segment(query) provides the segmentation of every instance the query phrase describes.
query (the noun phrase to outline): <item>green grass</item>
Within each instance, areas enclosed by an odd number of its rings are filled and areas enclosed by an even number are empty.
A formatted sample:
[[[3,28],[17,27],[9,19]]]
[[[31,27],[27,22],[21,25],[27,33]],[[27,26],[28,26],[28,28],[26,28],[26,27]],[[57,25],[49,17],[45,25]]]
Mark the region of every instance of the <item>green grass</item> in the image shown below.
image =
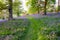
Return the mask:
[[[8,34],[8,36],[11,35],[12,35],[12,36],[11,40],[57,40],[57,38],[60,34],[60,18],[49,17],[45,17],[43,18],[39,18],[41,19],[36,18],[38,19],[30,18],[25,20],[21,19],[16,20],[12,20],[5,23],[1,23],[0,32],[0,37],[2,38],[7,36]]]
[[[19,20],[13,20],[3,23],[1,23],[0,30],[0,37],[2,37],[2,38],[8,35],[8,36],[11,35],[14,37],[10,40],[16,40],[20,39],[21,36],[21,39],[23,35],[24,36],[27,29],[29,25],[29,22],[27,20],[23,20],[21,19]]]
[[[27,35],[28,39],[26,37],[26,40],[51,40],[49,39],[53,40],[56,40],[57,34],[53,34],[55,33],[57,33],[57,31],[60,31],[59,27],[60,29],[60,21],[59,23],[60,19],[58,18],[53,18],[45,17],[47,18],[37,19],[30,19],[31,23],[31,27],[30,25],[29,30],[27,34],[29,35]],[[52,34],[53,35],[55,36],[53,38]],[[52,38],[50,38],[51,35]],[[48,37],[49,37],[49,38],[48,39]]]

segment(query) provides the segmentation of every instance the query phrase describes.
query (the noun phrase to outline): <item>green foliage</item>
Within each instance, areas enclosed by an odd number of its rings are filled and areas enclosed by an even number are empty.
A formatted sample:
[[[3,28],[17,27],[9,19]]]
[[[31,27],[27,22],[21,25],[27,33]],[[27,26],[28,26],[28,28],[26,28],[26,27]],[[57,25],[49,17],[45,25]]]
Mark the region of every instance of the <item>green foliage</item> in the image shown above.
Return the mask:
[[[29,13],[37,13],[38,11],[47,10],[48,12],[48,9],[52,8],[51,5],[51,4],[55,4],[56,2],[55,1],[57,0],[46,0],[48,1],[39,0],[41,1],[37,0],[28,0],[26,3],[27,6],[29,7],[28,12]],[[47,2],[46,9],[44,8],[45,4],[45,2]]]
[[[60,6],[58,6],[58,10],[60,11]]]
[[[26,4],[29,8],[28,12],[31,13],[35,13],[41,9],[41,7],[44,7],[40,5],[43,1],[36,0],[28,0],[28,2]],[[37,2],[39,1],[39,3]],[[40,2],[41,2],[41,3],[40,4]]]
[[[9,13],[8,9],[10,8],[10,9],[12,8],[8,6],[10,5],[9,4],[11,5],[9,6],[12,6],[13,14],[17,15],[21,15],[19,14],[22,13],[23,9],[20,9],[23,7],[21,5],[23,4],[19,1],[21,0],[13,0],[15,1],[11,0],[13,1],[11,4],[10,0],[0,0],[0,13],[1,15],[4,14],[2,15],[6,14],[1,12],[3,11],[4,13],[3,9],[4,10],[8,11],[5,13],[7,14],[7,12]],[[4,17],[2,16],[0,16],[2,18]],[[4,16],[5,17],[7,15]],[[9,14],[8,15],[9,17]]]
[[[23,19],[11,20],[7,22],[3,23],[0,23],[0,37],[4,37],[3,38],[7,36],[8,34],[8,36],[11,35],[12,35],[12,36],[11,40],[57,40],[57,36],[58,38],[60,34],[60,18],[58,16],[57,18],[53,17],[44,17],[39,19],[37,18],[38,19],[33,18],[27,19]]]
[[[26,34],[29,24],[28,20],[24,20],[20,19],[22,20],[10,20],[9,22],[1,23],[0,24],[0,37],[2,37],[2,38],[7,36],[12,35],[12,36],[11,40],[18,40],[23,39],[23,38]]]
[[[59,25],[60,23],[58,22],[59,20],[59,18],[55,18],[45,17],[47,18],[37,19],[30,19],[31,24],[29,28],[28,27],[27,36],[26,34],[25,39],[22,40],[57,40],[57,34],[56,34],[59,30]],[[53,37],[53,35],[54,35],[54,36]]]
[[[0,10],[7,9],[7,6],[5,5],[8,5],[4,2],[3,1],[5,0],[1,0],[0,3]]]
[[[50,0],[54,3],[57,1],[55,0]]]
[[[13,13],[16,14],[22,12],[22,8],[21,10],[22,6],[21,7],[22,3],[19,1],[21,0],[16,1],[18,0],[15,0],[13,3]]]

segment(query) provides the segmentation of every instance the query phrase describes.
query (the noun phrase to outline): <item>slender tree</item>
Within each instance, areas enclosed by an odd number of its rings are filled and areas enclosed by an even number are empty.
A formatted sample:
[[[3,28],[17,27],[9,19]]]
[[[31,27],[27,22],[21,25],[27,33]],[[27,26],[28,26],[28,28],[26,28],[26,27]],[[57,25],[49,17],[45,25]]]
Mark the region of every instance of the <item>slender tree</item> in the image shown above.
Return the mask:
[[[9,20],[13,19],[12,10],[12,0],[9,0],[9,4],[8,8],[9,12]]]
[[[38,15],[40,12],[40,0],[38,0],[38,5],[37,3],[38,7],[37,5],[38,11]]]
[[[58,0],[58,11],[60,11],[60,0]]]
[[[45,0],[44,12],[44,15],[48,14],[47,13],[47,6],[50,4],[55,4],[56,2],[56,0]]]
[[[45,0],[44,12],[44,16],[45,15],[47,14],[46,9],[47,11],[46,5],[47,7],[47,0]]]

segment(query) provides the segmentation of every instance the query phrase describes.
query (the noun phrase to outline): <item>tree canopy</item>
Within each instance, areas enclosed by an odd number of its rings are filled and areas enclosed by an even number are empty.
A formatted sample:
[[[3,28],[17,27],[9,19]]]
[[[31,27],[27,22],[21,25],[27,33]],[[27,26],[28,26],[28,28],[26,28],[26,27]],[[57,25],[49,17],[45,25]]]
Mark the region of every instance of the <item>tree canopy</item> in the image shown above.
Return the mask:
[[[46,7],[49,6],[50,8],[51,4],[55,4],[55,0],[46,0],[48,1],[44,0],[28,0],[26,3],[26,4],[29,8],[28,12],[30,13],[34,13],[44,10],[45,3],[47,2]]]

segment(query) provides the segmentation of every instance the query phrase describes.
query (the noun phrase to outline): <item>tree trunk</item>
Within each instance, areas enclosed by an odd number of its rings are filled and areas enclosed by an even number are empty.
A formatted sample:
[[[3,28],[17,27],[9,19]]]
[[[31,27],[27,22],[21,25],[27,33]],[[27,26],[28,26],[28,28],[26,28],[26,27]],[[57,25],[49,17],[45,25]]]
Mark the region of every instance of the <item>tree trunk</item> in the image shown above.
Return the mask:
[[[60,0],[58,0],[58,9],[57,13],[60,14]]]
[[[17,12],[17,17],[21,16],[19,14],[21,13]]]
[[[44,16],[45,15],[47,14],[46,9],[47,11],[46,5],[47,7],[47,0],[45,0],[44,12]]]
[[[39,3],[37,7],[38,7],[38,15],[40,12],[39,5],[40,7]]]
[[[40,13],[39,6],[38,7],[38,15]]]
[[[60,0],[58,0],[58,11],[60,11]]]
[[[12,0],[9,0],[9,9],[8,7],[9,13],[9,20],[13,19],[12,10]]]

